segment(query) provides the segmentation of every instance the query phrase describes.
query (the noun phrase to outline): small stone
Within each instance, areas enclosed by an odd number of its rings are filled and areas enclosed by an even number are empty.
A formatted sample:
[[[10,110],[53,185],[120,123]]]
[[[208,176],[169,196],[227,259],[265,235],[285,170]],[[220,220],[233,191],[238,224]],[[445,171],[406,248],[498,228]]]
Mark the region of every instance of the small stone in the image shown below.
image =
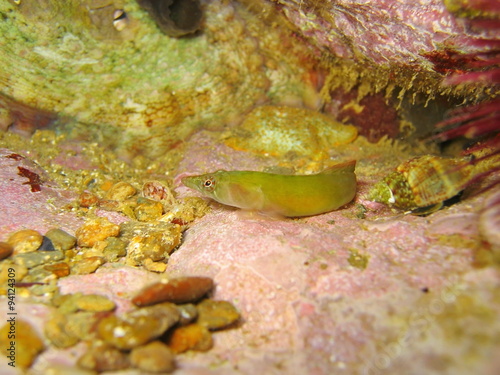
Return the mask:
[[[38,249],[38,251],[55,251],[55,248],[52,242],[48,237],[44,236],[43,237],[42,243],[41,245]]]
[[[45,266],[38,266],[30,269],[28,274],[23,280],[23,282],[30,283],[30,282],[41,283],[46,283],[51,282],[51,281],[56,279],[56,277],[52,272],[48,271],[43,267]]]
[[[58,288],[56,283],[51,280],[48,284],[36,285],[32,286],[30,289],[32,295],[39,296],[44,296],[51,295],[57,292]]]
[[[8,350],[11,345],[9,335],[12,326],[15,327],[15,351],[12,353],[15,357],[15,365],[25,369],[31,366],[36,357],[44,348],[43,342],[38,335],[33,327],[27,322],[21,319],[17,319],[14,326],[11,321],[7,323],[0,328],[0,346],[2,349],[2,354],[7,355],[7,356],[12,354]]]
[[[197,301],[211,290],[213,289],[214,284],[212,279],[207,277],[180,277],[155,283],[145,287],[131,300],[136,306],[145,306],[167,301],[180,304]]]
[[[67,323],[65,327],[66,331],[70,334],[76,337],[81,340],[88,341],[93,341],[98,339],[96,329],[97,324],[101,318],[101,316],[92,312],[80,311],[67,315]]]
[[[126,256],[127,253],[126,248],[127,244],[122,240],[118,238],[114,237],[110,237],[105,240],[105,246],[103,250],[103,255],[107,262],[116,262],[120,258]]]
[[[194,323],[188,325],[175,328],[169,337],[167,343],[174,353],[182,353],[188,350],[206,351],[212,348],[213,342],[212,337],[208,329],[198,324]]]
[[[44,269],[48,271],[53,273],[57,278],[65,277],[69,275],[70,273],[70,268],[68,264],[64,262],[60,262],[62,263],[56,263],[44,266]]]
[[[115,184],[114,184],[108,192],[107,191],[106,198],[108,199],[118,201],[124,201],[129,198],[135,195],[136,194],[136,190],[131,184],[124,182],[119,182]]]
[[[166,270],[167,264],[163,262],[155,262],[150,259],[146,259],[142,262],[146,270],[151,271],[149,272],[164,273]]]
[[[155,341],[143,346],[135,348],[131,351],[130,358],[132,365],[141,370],[144,371],[156,373],[172,372],[175,368],[174,359],[174,355],[171,349],[163,343],[159,341]]]
[[[94,257],[85,258],[81,260],[74,264],[71,268],[71,274],[78,275],[82,275],[89,274],[94,272],[102,265],[106,262],[104,258],[97,256],[92,256]]]
[[[75,302],[79,298],[83,295],[80,291],[78,293],[63,295],[56,296],[53,301],[54,305],[58,306],[58,308],[61,313],[68,314],[78,311],[78,307]]]
[[[119,317],[113,315],[103,318],[99,323],[97,329],[100,337],[106,342],[122,350],[128,350],[146,343],[162,335],[165,331],[178,322],[179,318],[179,313],[175,305],[166,303],[140,309],[126,313]]]
[[[144,222],[149,221],[155,220],[162,216],[163,212],[163,206],[160,202],[151,200],[144,198],[139,198],[137,203],[138,203],[134,210],[135,217],[140,221]]]
[[[43,264],[55,262],[64,259],[64,254],[60,251],[37,251],[39,252],[25,253],[21,253],[16,255],[12,257],[14,262],[17,264],[22,265],[28,268],[32,268]]]
[[[85,192],[81,193],[78,199],[78,202],[79,206],[84,208],[88,208],[99,205],[99,197],[96,195],[92,193],[88,192]]]
[[[76,238],[61,229],[55,228],[48,231],[44,236],[48,238],[52,241],[53,246],[58,250],[65,251],[75,247],[76,243]]]
[[[59,348],[65,348],[70,347],[74,345],[80,341],[72,332],[68,332],[66,329],[68,321],[65,315],[57,311],[44,325],[44,333],[47,338],[53,345]]]
[[[127,355],[115,348],[105,343],[96,341],[82,357],[80,357],[77,363],[80,367],[98,372],[111,371],[115,371],[125,369],[129,367],[130,363]]]
[[[79,310],[89,311],[94,312],[101,312],[110,311],[114,310],[116,306],[114,302],[110,300],[106,297],[101,295],[90,294],[88,295],[83,295],[75,300],[75,304]]]
[[[182,325],[186,325],[194,321],[198,316],[198,311],[195,305],[191,304],[184,304],[182,305],[178,305],[177,307],[180,313],[180,317],[179,324]]]
[[[14,254],[27,253],[36,251],[41,245],[43,240],[43,236],[38,232],[30,229],[21,230],[14,233],[10,236],[7,242],[14,248]]]
[[[161,261],[168,259],[169,254],[173,252],[174,248],[179,245],[181,238],[181,230],[180,226],[174,224],[163,222],[146,223],[134,222],[126,222],[121,225],[122,237],[128,242],[127,249],[127,264],[134,266],[142,265],[145,259],[149,259],[154,262]]]
[[[205,327],[210,330],[218,330],[229,326],[239,320],[240,316],[239,312],[236,309],[229,301],[217,301],[209,299],[205,299],[197,305],[198,315],[197,323]]]
[[[115,224],[110,222],[107,218],[103,218],[99,217],[94,219],[89,220],[76,231],[76,236],[78,245],[84,247],[92,247],[96,242],[104,240],[110,237],[117,237],[120,231],[120,227]]]
[[[0,260],[2,260],[8,257],[12,254],[14,250],[13,246],[6,242],[0,242]]]

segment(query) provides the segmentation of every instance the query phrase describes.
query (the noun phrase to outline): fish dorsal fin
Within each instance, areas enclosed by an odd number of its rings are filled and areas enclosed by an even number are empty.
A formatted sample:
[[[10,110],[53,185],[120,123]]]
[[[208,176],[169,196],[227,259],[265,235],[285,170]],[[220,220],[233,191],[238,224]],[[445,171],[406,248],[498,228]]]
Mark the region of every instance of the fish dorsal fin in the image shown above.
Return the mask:
[[[322,172],[320,173],[328,174],[335,173],[350,172],[354,172],[356,163],[356,160],[352,160],[346,162],[335,165],[326,169]]]

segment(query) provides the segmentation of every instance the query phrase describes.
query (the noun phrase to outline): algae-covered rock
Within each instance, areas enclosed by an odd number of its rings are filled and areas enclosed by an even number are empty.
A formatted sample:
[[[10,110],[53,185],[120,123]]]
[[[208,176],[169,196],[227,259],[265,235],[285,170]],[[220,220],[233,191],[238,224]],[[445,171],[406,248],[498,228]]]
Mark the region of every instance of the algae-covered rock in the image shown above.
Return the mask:
[[[244,122],[230,134],[224,143],[235,149],[249,151],[259,154],[266,154],[278,156],[292,155],[307,156],[313,159],[318,160],[326,158],[330,149],[336,146],[347,144],[353,141],[357,135],[357,130],[354,126],[342,124],[321,113],[307,109],[279,106],[262,106],[256,108],[245,118]]]
[[[160,154],[177,144],[197,126],[221,126],[229,119],[251,108],[257,101],[302,95],[305,84],[301,83],[308,49],[292,41],[290,32],[274,28],[266,31],[267,38],[255,38],[262,20],[238,5],[217,1],[205,4],[202,32],[186,38],[175,38],[165,35],[146,11],[134,0],[69,1],[65,0],[24,1],[1,1],[0,6],[0,32],[3,41],[0,45],[0,107],[8,107],[11,113],[3,113],[2,128],[23,120],[25,126],[39,126],[54,120],[56,114],[66,122],[76,120],[86,134],[101,134],[100,142],[116,143],[130,152],[144,151],[151,156]]]

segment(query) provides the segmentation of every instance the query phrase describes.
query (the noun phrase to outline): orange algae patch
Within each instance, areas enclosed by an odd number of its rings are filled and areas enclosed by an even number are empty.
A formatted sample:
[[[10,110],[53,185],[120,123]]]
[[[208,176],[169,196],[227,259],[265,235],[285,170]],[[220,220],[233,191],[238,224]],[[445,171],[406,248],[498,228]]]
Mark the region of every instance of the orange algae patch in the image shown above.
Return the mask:
[[[262,106],[256,108],[250,113],[239,127],[234,129],[231,135],[224,140],[227,145],[237,150],[249,151],[259,154],[266,154],[276,156],[284,156],[292,153],[297,155],[308,156],[316,160],[327,158],[329,150],[333,147],[350,143],[357,137],[357,129],[351,125],[345,125],[334,120],[323,114],[308,109],[279,106]]]

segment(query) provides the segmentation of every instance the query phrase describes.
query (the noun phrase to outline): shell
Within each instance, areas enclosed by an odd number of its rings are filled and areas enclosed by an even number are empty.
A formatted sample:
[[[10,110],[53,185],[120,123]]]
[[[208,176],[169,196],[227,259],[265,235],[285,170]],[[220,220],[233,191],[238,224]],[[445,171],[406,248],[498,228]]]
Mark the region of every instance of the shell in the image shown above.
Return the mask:
[[[440,208],[443,202],[457,195],[470,183],[473,177],[473,168],[469,158],[448,158],[430,155],[413,158],[399,165],[395,170],[374,186],[370,192],[370,199],[406,210],[420,210],[420,213],[429,213]],[[430,210],[421,210],[424,208],[430,208]]]

